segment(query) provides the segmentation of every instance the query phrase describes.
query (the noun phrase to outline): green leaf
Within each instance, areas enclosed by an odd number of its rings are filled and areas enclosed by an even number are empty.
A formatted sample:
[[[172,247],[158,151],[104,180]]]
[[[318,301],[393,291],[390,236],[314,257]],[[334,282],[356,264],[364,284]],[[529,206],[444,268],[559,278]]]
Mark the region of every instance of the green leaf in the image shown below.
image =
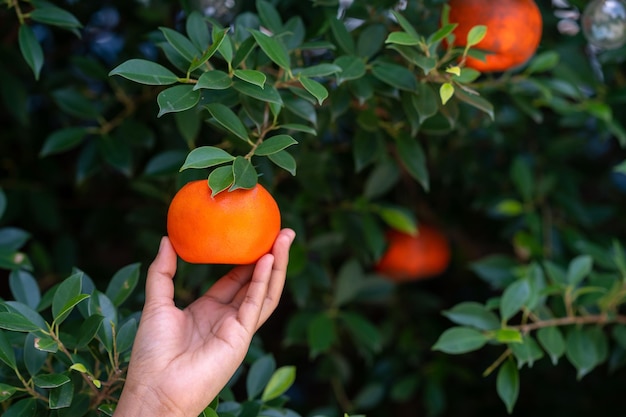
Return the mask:
[[[211,146],[202,146],[192,150],[188,155],[180,170],[181,171],[192,168],[199,169],[211,167],[233,161],[235,158],[223,149]]]
[[[255,4],[256,8],[261,24],[265,27],[271,32],[275,34],[281,32],[283,27],[283,23],[279,13],[273,4],[267,1],[263,0],[256,0]]]
[[[71,365],[69,369],[72,370],[76,371],[83,374],[88,373],[88,371],[85,365],[81,363],[73,363],[75,364]]]
[[[504,291],[500,300],[500,314],[503,321],[505,322],[515,315],[527,302],[531,295],[531,287],[528,279],[520,279],[509,285]]]
[[[262,393],[264,389],[270,380],[276,368],[276,363],[274,357],[270,354],[266,354],[254,361],[250,367],[246,379],[246,391],[248,400],[252,400]]]
[[[78,146],[83,140],[87,133],[86,128],[80,127],[69,127],[71,128],[66,128],[55,131],[45,139],[44,143],[40,152],[40,157],[44,157],[53,154],[60,153]]]
[[[0,228],[0,250],[4,251],[13,252],[17,251],[23,247],[30,238],[31,234],[22,229],[15,227],[8,226]]]
[[[319,105],[322,105],[324,101],[329,95],[328,91],[324,85],[312,79],[307,77],[301,76],[299,79],[302,85],[309,93],[315,97]]]
[[[455,90],[454,86],[451,83],[447,82],[441,85],[439,92],[440,98],[443,105],[445,105],[454,94]]]
[[[373,200],[387,193],[398,181],[400,177],[400,171],[394,160],[384,160],[377,164],[368,176],[364,185],[363,196],[369,200]]]
[[[365,63],[362,58],[354,56],[340,56],[334,61],[334,65],[335,65],[341,68],[341,72],[337,74],[338,85],[346,81],[351,80],[359,79],[363,77],[366,73],[366,67]]]
[[[257,86],[263,88],[266,81],[266,75],[262,72],[257,70],[237,69],[234,72],[234,76],[246,82]]]
[[[37,406],[37,399],[33,398],[20,399],[22,400],[17,401],[9,406],[2,415],[4,417],[35,417],[38,407]]]
[[[233,162],[233,169],[232,167],[234,178],[233,183],[229,190],[232,191],[240,188],[245,189],[250,189],[255,187],[258,182],[258,175],[250,160],[238,155]]]
[[[529,161],[521,156],[517,156],[512,163],[510,171],[510,177],[525,202],[532,201],[533,195],[533,173]]]
[[[283,44],[275,38],[269,36],[257,30],[251,29],[250,30],[257,43],[269,58],[272,61],[280,67],[287,71],[290,71],[290,61],[288,52]]]
[[[200,51],[194,45],[187,37],[176,31],[172,29],[165,27],[160,27],[159,29],[163,34],[168,43],[187,61],[190,63],[196,58],[201,55]]]
[[[205,107],[213,117],[220,125],[243,141],[248,142],[248,132],[238,116],[228,107],[220,103],[209,103]]]
[[[98,139],[97,143],[100,154],[109,165],[124,175],[128,177],[132,176],[132,163],[133,163],[131,150],[129,142],[123,137],[118,135],[116,136],[104,135]]]
[[[566,347],[565,354],[568,360],[574,365],[577,370],[577,380],[581,379],[590,372],[598,365],[601,358],[601,353],[595,340],[595,334],[592,328],[575,327],[569,330],[566,340]]]
[[[49,395],[49,401],[48,405],[51,410],[66,408],[70,406],[72,402],[73,398],[74,390],[73,384],[63,384],[58,387],[51,389]]]
[[[264,88],[259,87],[256,85],[245,82],[239,81],[235,81],[233,84],[233,88],[240,93],[256,99],[262,101],[270,103],[274,103],[282,106],[283,101],[277,89],[272,85],[266,84]]]
[[[27,318],[21,314],[13,312],[0,312],[0,328],[12,331],[21,332],[31,332],[35,331],[39,329],[39,327]]]
[[[97,120],[100,116],[100,112],[96,105],[81,92],[71,86],[53,91],[52,96],[56,104],[66,113],[75,117],[87,120]]]
[[[555,326],[541,328],[537,332],[537,339],[541,345],[549,355],[553,364],[556,365],[559,359],[565,352],[565,340],[559,328]]]
[[[70,382],[70,378],[65,374],[58,373],[54,374],[40,374],[33,377],[33,381],[36,386],[40,388],[55,388]]]
[[[88,309],[89,315],[99,314],[104,317],[102,324],[97,331],[97,335],[103,346],[107,352],[113,352],[113,329],[117,324],[118,320],[117,315],[117,310],[111,300],[103,293],[97,290],[94,290],[89,300]]]
[[[479,331],[468,327],[453,327],[444,331],[431,349],[441,351],[450,354],[459,354],[466,353],[480,349],[488,342],[488,337]]]
[[[524,210],[524,206],[520,201],[513,199],[504,199],[500,201],[495,205],[491,209],[491,211],[498,216],[513,217],[523,214]]]
[[[4,330],[0,330],[0,360],[10,367],[13,370],[17,369],[16,361],[15,352],[8,339],[6,334]]]
[[[295,381],[296,373],[296,368],[293,366],[283,366],[276,370],[271,377],[261,396],[261,401],[266,402],[279,397],[289,389]]]
[[[212,192],[212,198],[216,195],[225,190],[233,184],[234,180],[233,166],[231,165],[215,168],[209,175],[208,180],[208,184]]]
[[[403,132],[397,135],[396,139],[398,154],[403,165],[410,175],[414,179],[420,184],[425,191],[429,191],[429,174],[425,155],[421,145],[417,139],[411,137]]]
[[[519,390],[520,386],[518,369],[512,359],[508,359],[500,366],[496,380],[496,389],[499,396],[504,403],[509,414],[511,414],[519,395]]]
[[[79,272],[72,275],[61,282],[54,295],[52,303],[52,312],[54,320],[59,324],[65,319],[73,307],[80,301],[79,298],[81,294],[82,280],[82,273]]]
[[[292,176],[296,176],[296,162],[292,155],[283,149],[282,151],[268,155],[268,158],[275,164],[281,168],[289,172]]]
[[[397,44],[401,45],[412,46],[419,45],[421,41],[420,39],[409,34],[405,32],[392,32],[386,37],[385,43]]]
[[[131,59],[121,64],[109,72],[109,76],[118,75],[128,79],[142,84],[151,85],[167,85],[175,83],[178,81],[178,77],[168,69],[159,64],[149,61],[141,59]]]
[[[495,119],[494,107],[491,103],[479,95],[473,94],[469,94],[462,89],[460,87],[459,89],[455,89],[454,94],[456,98],[485,113],[489,116],[492,121],[496,120]]]
[[[221,90],[229,88],[232,84],[232,80],[227,73],[217,70],[211,70],[213,71],[208,71],[202,74],[193,88],[196,90],[199,89],[212,89]]]
[[[86,346],[96,335],[100,328],[104,319],[102,315],[97,314],[93,314],[86,318],[81,325],[78,334],[77,348],[81,348]]]
[[[386,205],[379,207],[378,213],[383,221],[389,226],[399,231],[409,234],[415,234],[417,231],[417,222],[414,214],[407,207]]]
[[[293,70],[294,74],[307,77],[322,77],[340,73],[343,69],[337,65],[328,63],[322,63],[302,68]]]
[[[500,323],[498,317],[490,310],[480,303],[474,302],[461,302],[450,309],[442,312],[443,315],[456,324],[473,327],[480,330],[494,330],[500,328]]]
[[[67,304],[58,312],[58,316],[55,317],[56,324],[58,324],[63,321],[64,321],[76,305],[77,305],[84,300],[91,296],[88,294],[80,294],[68,300]]]
[[[518,344],[523,342],[523,338],[521,333],[519,330],[507,328],[500,328],[502,329],[497,329],[494,333],[495,340],[500,343],[507,344],[511,343]]]
[[[24,304],[34,309],[36,309],[41,299],[41,295],[38,284],[36,280],[31,273],[22,269],[14,269],[9,276],[9,285],[12,294],[15,300]]]
[[[380,53],[385,41],[388,30],[386,26],[380,23],[372,23],[363,25],[357,39],[356,54],[368,60]]]
[[[225,61],[232,66],[233,54],[234,47],[232,42],[229,36],[224,36],[223,37],[222,41],[219,44],[217,49],[220,54]],[[224,35],[225,35],[225,30],[217,26],[219,25],[214,25],[212,33],[213,39],[218,40],[221,32]]]
[[[413,26],[402,14],[395,10],[391,10],[391,12],[397,21],[400,26],[406,33],[415,38],[419,38],[420,36]]]
[[[185,26],[186,33],[189,39],[198,50],[203,51],[211,44],[211,38],[206,19],[198,11],[193,11],[188,15]]]
[[[532,367],[535,361],[541,359],[544,354],[540,347],[530,335],[524,335],[522,343],[511,343],[509,346],[516,358],[520,369],[524,364],[528,364],[529,367]]]
[[[120,327],[117,331],[116,338],[117,348],[117,352],[121,353],[125,352],[131,348],[136,336],[138,326],[137,321],[133,318],[131,318]]]
[[[67,29],[74,29],[82,27],[82,25],[78,19],[74,15],[67,11],[58,7],[54,6],[50,3],[46,3],[45,6],[39,7],[29,13],[29,17],[34,21]]]
[[[458,25],[457,23],[449,23],[443,25],[434,33],[429,36],[427,40],[427,45],[432,45],[442,40],[447,37],[455,30]]]
[[[308,126],[301,124],[291,123],[287,123],[279,126],[281,129],[294,131],[306,133],[315,136],[317,135],[317,131],[314,129]]]
[[[4,304],[7,308],[9,312],[18,313],[27,318],[30,322],[35,324],[39,329],[47,329],[48,325],[42,316],[36,311],[27,305],[16,301],[8,301]],[[42,308],[39,305],[38,308]]]
[[[34,348],[44,352],[55,353],[59,350],[59,345],[57,341],[48,336],[39,336],[34,338],[33,345]]]
[[[201,94],[200,91],[194,89],[193,85],[178,85],[166,89],[160,92],[157,97],[157,102],[159,106],[159,112],[157,116],[158,118],[167,113],[184,111],[194,107],[199,103]]]
[[[321,312],[316,314],[307,327],[307,340],[311,356],[314,357],[323,352],[327,351],[335,342],[337,338],[336,327],[335,321],[325,312]]]
[[[372,67],[372,74],[380,80],[400,90],[415,91],[417,87],[417,82],[415,74],[404,66],[385,62],[377,62]]]
[[[355,47],[354,40],[352,36],[348,31],[344,23],[335,17],[332,17],[327,20],[329,20],[330,26],[333,36],[334,36],[338,46],[348,55],[355,55]]]
[[[438,110],[438,105],[436,95],[434,91],[428,83],[423,83],[419,82],[417,86],[416,91],[417,95],[412,95],[412,101],[419,115],[419,123],[422,124],[426,120],[436,114]]]
[[[139,280],[140,263],[133,263],[118,270],[111,279],[106,289],[105,293],[115,306],[120,306],[134,290]]]
[[[21,53],[24,59],[32,71],[36,80],[39,80],[40,73],[44,62],[44,57],[43,50],[36,37],[31,27],[25,24],[21,24],[18,33],[18,41]]]
[[[559,61],[559,54],[555,51],[545,51],[534,56],[529,63],[527,68],[525,72],[528,74],[531,74],[539,72],[544,72],[552,69],[558,65]]]
[[[482,25],[478,25],[471,28],[467,34],[467,38],[466,47],[470,47],[475,45],[481,42],[484,38],[487,32],[487,26]]]
[[[266,139],[255,149],[254,154],[263,156],[266,155],[274,154],[290,146],[298,143],[294,138],[288,135],[284,134],[279,134]]]
[[[0,402],[3,403],[9,399],[17,390],[17,387],[2,383],[0,383]]]
[[[573,259],[569,264],[566,277],[567,283],[571,286],[575,286],[581,283],[584,278],[588,276],[591,272],[593,267],[593,258],[588,255],[582,255]]]
[[[340,316],[341,320],[344,322],[347,329],[352,336],[357,346],[365,346],[369,350],[373,352],[377,352],[381,350],[382,346],[382,336],[378,329],[368,320],[360,314],[349,312],[342,312]]]
[[[193,59],[189,68],[189,72],[192,72],[199,68],[207,62],[219,49],[226,38],[226,31],[218,31],[213,33],[214,38],[214,42],[205,51],[201,56]]]
[[[356,297],[360,289],[360,286],[363,281],[363,270],[358,262],[354,259],[349,259],[338,269],[333,298],[333,305],[339,307],[348,303]]]

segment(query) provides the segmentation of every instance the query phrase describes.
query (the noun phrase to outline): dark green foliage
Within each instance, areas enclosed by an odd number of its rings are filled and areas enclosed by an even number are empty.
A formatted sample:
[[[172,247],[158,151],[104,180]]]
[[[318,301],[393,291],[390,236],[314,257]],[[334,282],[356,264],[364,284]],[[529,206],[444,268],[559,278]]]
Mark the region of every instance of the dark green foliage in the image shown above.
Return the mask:
[[[408,2],[404,9],[389,1],[278,1],[211,2],[217,14],[204,17],[196,2],[58,1],[52,2],[5,0],[0,7],[0,278],[0,397],[3,415],[111,415],[122,384],[141,310],[143,275],[165,231],[165,213],[175,191],[190,179],[207,178],[214,194],[264,183],[278,201],[285,225],[299,234],[291,252],[287,287],[280,307],[256,338],[242,369],[205,412],[204,416],[391,415],[472,416],[507,412],[518,415],[612,415],[621,409],[619,388],[626,356],[626,268],[624,206],[626,202],[624,49],[590,53],[583,37],[559,34],[553,10],[543,7],[544,33],[539,51],[526,65],[500,74],[482,74],[456,64],[463,55],[481,55],[474,47],[486,30],[478,25],[470,35],[469,48],[447,47],[455,22],[447,22],[445,1]],[[421,223],[432,223],[449,237],[454,254],[446,274],[428,281],[394,284],[373,267],[386,248],[386,228],[415,232]],[[221,266],[181,264],[176,279],[176,300],[182,307],[200,294],[225,270]]]

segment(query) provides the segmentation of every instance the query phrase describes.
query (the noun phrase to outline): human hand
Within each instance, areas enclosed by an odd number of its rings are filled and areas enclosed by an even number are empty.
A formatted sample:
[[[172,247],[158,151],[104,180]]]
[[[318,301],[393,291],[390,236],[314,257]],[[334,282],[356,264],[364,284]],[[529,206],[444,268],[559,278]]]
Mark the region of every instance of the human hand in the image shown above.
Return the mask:
[[[292,230],[283,228],[276,239],[271,253],[260,258],[255,265],[237,266],[215,283],[206,293],[183,310],[175,306],[173,277],[176,271],[176,254],[168,238],[163,237],[157,256],[149,268],[146,284],[146,300],[132,351],[126,382],[115,412],[115,417],[154,416],[183,417],[196,417],[216,397],[232,376],[245,357],[254,334],[276,308],[284,286],[290,246],[296,234]]]

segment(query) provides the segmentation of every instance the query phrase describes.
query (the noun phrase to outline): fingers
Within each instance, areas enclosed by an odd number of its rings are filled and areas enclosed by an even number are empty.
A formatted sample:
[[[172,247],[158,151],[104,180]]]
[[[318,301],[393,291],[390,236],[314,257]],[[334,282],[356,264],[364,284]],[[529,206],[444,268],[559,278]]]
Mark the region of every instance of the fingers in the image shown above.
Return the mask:
[[[258,325],[260,327],[269,317],[276,308],[280,299],[284,287],[289,259],[289,249],[295,237],[295,232],[290,229],[283,229],[277,238],[274,245],[272,252],[274,256],[274,261],[271,273],[269,284],[264,303],[263,303]]]
[[[264,303],[268,288],[268,283],[270,279],[272,270],[272,266],[274,262],[274,256],[271,254],[266,254],[258,260],[253,272],[252,277],[248,285],[247,291],[239,307],[238,316],[238,320],[247,331],[251,334],[257,330],[260,316]]]
[[[223,304],[234,303],[238,305],[245,296],[247,290],[246,285],[249,282],[253,272],[258,266],[252,265],[242,265],[234,268],[228,273],[217,281],[207,292],[205,295]],[[290,229],[282,229],[276,239],[272,251],[275,256],[278,253],[280,257],[280,261],[277,268],[285,274],[288,261],[288,255],[289,247],[295,236],[295,232]],[[283,285],[278,282],[278,287],[272,292],[281,294]]]
[[[155,303],[160,304],[173,304],[174,290],[173,278],[176,271],[176,254],[168,238],[162,237],[158,253],[148,269],[146,284],[146,305]]]
[[[223,304],[227,304],[232,302],[240,291],[249,281],[255,267],[254,265],[242,265],[234,268],[212,285],[205,295]]]
[[[239,305],[238,319],[249,332],[255,332],[266,321],[277,306],[284,286],[288,261],[289,248],[295,237],[295,231],[283,228],[276,239],[271,253],[264,256],[258,261],[247,289],[244,294],[242,289],[235,298],[234,303]],[[241,300],[240,304],[237,299]]]

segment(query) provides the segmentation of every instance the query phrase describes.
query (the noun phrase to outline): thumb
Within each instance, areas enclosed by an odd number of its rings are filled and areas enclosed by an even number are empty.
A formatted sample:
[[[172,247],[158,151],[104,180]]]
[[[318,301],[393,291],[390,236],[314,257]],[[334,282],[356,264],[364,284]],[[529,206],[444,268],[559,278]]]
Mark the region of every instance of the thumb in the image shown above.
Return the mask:
[[[162,237],[158,252],[150,266],[147,273],[146,288],[146,305],[155,303],[160,304],[173,304],[174,290],[173,278],[175,274],[177,257],[173,247],[168,237]]]

